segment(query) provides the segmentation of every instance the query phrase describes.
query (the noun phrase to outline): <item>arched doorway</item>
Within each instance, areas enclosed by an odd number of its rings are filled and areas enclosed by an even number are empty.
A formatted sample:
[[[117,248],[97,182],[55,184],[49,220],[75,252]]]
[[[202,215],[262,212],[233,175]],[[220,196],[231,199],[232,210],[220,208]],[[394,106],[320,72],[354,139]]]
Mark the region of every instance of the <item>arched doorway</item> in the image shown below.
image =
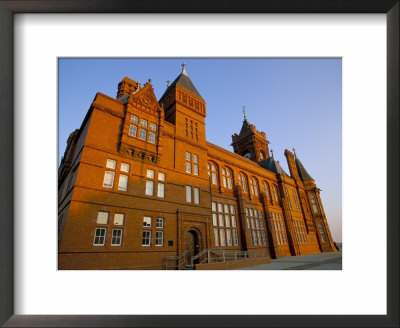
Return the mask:
[[[191,257],[199,253],[199,239],[198,234],[195,230],[190,230],[186,232],[185,239],[185,243],[186,259],[187,263],[190,264]]]

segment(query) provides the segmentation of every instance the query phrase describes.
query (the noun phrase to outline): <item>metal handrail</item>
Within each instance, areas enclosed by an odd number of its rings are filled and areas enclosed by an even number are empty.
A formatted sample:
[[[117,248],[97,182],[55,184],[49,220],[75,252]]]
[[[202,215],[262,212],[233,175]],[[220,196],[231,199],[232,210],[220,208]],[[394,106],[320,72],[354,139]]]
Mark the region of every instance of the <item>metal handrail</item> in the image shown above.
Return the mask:
[[[177,256],[170,256],[166,257],[165,262],[165,269],[168,270],[168,268],[178,268],[182,265],[185,265],[186,263],[186,255],[187,251],[184,251],[183,253]],[[179,264],[172,265],[168,265],[168,261],[173,260],[177,261],[178,260],[182,258],[183,256],[183,262],[177,263]]]

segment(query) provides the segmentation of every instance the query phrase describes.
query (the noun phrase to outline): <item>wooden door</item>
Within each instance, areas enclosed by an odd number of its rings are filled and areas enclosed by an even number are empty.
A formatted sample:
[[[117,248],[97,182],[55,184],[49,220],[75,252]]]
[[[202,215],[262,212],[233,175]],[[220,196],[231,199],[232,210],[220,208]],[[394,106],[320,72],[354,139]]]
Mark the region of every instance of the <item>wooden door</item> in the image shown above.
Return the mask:
[[[191,257],[195,255],[196,255],[196,237],[194,232],[190,231],[189,230],[186,234],[185,243],[185,249],[187,252],[186,258],[187,264],[190,264]]]

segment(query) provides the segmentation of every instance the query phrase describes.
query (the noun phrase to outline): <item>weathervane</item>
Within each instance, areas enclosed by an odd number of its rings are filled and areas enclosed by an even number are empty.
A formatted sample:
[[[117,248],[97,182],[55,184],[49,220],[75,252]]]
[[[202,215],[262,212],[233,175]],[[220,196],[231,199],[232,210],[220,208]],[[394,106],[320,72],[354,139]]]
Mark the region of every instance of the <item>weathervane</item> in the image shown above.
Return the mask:
[[[244,117],[244,119],[247,119],[245,110],[245,106],[243,106],[242,109]]]

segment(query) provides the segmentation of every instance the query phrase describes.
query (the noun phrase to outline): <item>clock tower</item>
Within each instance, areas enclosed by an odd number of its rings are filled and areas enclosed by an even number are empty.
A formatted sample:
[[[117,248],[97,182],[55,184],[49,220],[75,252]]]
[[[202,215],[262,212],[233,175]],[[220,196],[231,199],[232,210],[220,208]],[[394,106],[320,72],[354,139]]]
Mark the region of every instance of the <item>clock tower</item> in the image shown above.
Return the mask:
[[[250,124],[245,114],[244,108],[243,107],[244,118],[241,130],[239,135],[235,133],[232,137],[232,144],[234,152],[246,158],[256,162],[261,162],[269,157],[269,146],[268,148],[269,141],[267,140],[265,132],[258,132],[254,125]]]

